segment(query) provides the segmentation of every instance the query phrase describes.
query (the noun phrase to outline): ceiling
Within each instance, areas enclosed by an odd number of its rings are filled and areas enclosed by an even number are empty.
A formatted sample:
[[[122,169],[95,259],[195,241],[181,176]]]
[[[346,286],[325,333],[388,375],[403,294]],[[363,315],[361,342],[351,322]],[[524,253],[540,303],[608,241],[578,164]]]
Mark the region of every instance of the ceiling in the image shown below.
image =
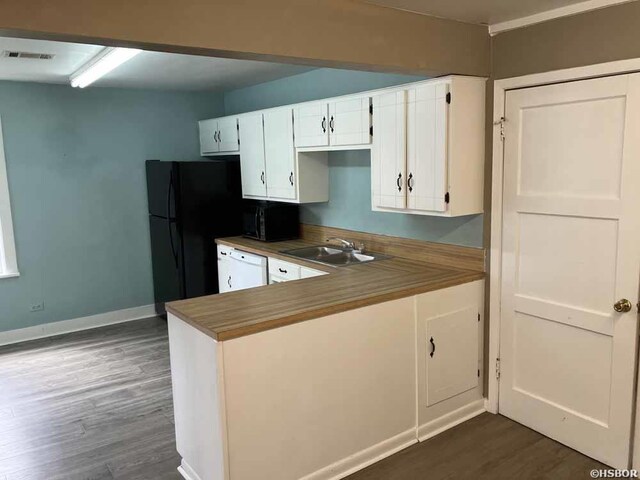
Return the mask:
[[[145,51],[97,81],[92,86],[194,91],[233,89],[261,83],[309,71],[311,67],[252,61]],[[4,38],[0,37],[0,80],[28,81],[46,83],[68,84],[70,75],[94,56],[104,47],[97,45],[90,45],[27,39]],[[8,58],[4,56],[4,51],[16,51],[55,55],[51,60],[44,60],[25,58]]]
[[[364,0],[368,3],[389,7],[477,24],[485,24],[490,25],[520,18],[575,4],[585,3],[585,0]]]

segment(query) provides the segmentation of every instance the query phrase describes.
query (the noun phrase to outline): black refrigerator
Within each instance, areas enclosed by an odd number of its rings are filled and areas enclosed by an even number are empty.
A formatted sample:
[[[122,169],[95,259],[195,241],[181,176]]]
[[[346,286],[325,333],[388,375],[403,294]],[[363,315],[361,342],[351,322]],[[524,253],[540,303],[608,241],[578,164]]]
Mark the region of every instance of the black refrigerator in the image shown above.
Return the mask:
[[[242,220],[240,167],[238,157],[226,157],[218,160],[178,162],[170,161],[146,160],[146,169],[153,275],[156,310],[159,315],[165,314],[164,302],[218,293],[216,244],[214,240],[219,237],[240,235]]]

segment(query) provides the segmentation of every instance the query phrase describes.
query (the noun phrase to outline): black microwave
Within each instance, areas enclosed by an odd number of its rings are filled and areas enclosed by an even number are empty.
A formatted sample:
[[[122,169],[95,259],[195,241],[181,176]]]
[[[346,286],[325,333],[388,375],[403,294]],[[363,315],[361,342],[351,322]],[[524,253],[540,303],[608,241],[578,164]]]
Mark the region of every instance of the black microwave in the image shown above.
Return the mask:
[[[296,204],[262,201],[245,201],[243,207],[243,236],[250,238],[268,242],[279,241],[299,238],[299,206]]]

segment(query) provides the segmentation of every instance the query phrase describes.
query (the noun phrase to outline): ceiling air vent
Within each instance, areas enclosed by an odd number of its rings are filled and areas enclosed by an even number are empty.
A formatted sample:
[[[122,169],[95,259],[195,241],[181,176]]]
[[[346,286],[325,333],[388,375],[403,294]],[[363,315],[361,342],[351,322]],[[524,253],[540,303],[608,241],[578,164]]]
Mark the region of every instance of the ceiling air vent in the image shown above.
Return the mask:
[[[25,59],[50,60],[54,58],[54,54],[41,53],[13,51],[6,50],[2,52],[2,57],[10,58]]]

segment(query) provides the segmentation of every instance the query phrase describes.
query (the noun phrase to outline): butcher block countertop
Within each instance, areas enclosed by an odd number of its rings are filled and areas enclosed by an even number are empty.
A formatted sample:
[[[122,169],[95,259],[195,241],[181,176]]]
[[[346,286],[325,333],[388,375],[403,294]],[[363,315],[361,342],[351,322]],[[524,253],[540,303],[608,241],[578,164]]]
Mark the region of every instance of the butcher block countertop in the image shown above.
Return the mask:
[[[447,246],[403,239],[402,243],[393,237],[375,236],[325,227],[303,226],[303,239],[298,240],[268,243],[237,237],[216,239],[217,243],[249,252],[282,259],[331,274],[260,287],[168,303],[167,311],[220,342],[304,321],[388,301],[458,285],[484,278],[484,250],[465,247]],[[325,239],[334,234],[350,240],[364,241],[368,251],[387,254],[394,257],[356,265],[333,267],[305,261],[283,255],[279,251],[307,246],[323,244]],[[399,251],[406,252],[406,256],[394,255]],[[435,251],[427,251],[434,244]]]

